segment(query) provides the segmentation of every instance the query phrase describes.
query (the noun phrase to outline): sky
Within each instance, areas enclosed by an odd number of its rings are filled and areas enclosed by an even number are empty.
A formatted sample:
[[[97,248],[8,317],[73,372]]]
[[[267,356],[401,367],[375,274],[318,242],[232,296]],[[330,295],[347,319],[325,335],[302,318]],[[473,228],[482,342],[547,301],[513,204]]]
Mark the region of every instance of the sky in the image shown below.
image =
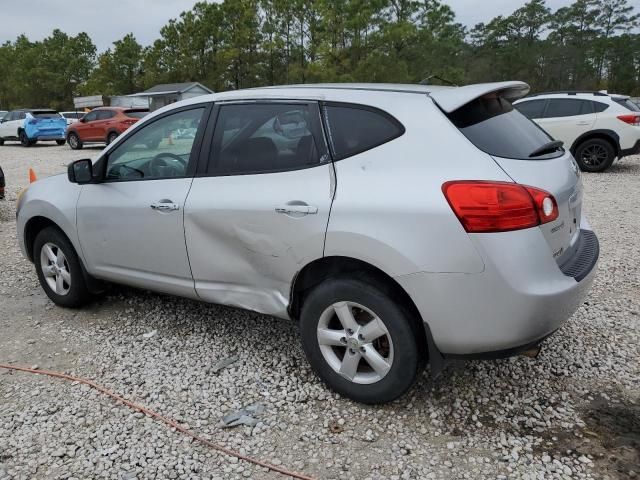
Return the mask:
[[[113,42],[132,32],[141,44],[148,45],[158,38],[160,28],[167,23],[169,19],[178,17],[182,11],[191,9],[196,0],[22,0],[10,2],[17,8],[3,8],[0,17],[0,43],[11,40],[23,33],[33,40],[40,40],[49,35],[55,27],[71,35],[84,31],[88,33],[100,52],[110,47]],[[469,27],[481,22],[486,22],[498,15],[507,15],[524,4],[526,0],[442,0],[446,4],[450,5],[456,14],[457,21]],[[547,0],[547,5],[553,10],[570,4],[573,0]],[[11,0],[0,0],[1,4]]]

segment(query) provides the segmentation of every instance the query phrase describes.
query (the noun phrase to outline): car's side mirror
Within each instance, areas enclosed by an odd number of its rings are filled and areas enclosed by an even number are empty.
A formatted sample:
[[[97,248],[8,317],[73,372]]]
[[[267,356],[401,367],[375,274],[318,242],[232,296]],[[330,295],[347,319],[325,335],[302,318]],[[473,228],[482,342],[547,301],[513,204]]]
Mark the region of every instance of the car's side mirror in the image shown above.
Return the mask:
[[[68,178],[70,182],[80,184],[85,184],[93,182],[93,172],[92,163],[90,159],[82,159],[72,162],[68,167]]]

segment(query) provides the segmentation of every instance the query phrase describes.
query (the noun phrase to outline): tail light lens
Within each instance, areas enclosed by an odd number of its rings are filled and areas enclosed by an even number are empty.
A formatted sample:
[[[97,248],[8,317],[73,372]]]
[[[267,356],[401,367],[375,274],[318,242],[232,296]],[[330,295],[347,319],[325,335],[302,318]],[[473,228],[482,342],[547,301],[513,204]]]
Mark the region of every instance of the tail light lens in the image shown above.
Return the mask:
[[[138,121],[135,119],[124,119],[126,120],[122,120],[120,123],[127,126],[130,126],[136,123]]]
[[[556,200],[551,194],[543,190],[514,183],[482,181],[452,181],[443,184],[442,190],[451,207],[467,232],[471,233],[490,232],[502,232],[529,228],[553,221],[558,218],[559,213]]]
[[[636,126],[640,126],[640,115],[634,114],[624,114],[626,115],[621,115],[617,116],[618,119],[630,125]]]

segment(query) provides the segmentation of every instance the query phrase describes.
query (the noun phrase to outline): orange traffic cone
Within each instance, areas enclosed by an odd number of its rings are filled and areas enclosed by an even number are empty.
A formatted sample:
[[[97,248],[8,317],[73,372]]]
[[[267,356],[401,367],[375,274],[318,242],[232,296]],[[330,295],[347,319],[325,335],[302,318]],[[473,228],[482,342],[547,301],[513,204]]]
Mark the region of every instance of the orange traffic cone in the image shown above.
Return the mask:
[[[30,167],[28,172],[29,178],[29,183],[34,183],[37,179],[37,177],[34,170],[31,168]]]

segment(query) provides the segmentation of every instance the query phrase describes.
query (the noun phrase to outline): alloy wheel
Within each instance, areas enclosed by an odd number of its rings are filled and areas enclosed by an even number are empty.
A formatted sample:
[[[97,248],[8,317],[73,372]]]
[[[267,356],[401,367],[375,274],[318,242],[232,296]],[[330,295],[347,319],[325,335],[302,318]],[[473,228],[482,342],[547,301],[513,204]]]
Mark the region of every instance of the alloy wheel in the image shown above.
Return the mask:
[[[46,243],[41,250],[40,259],[42,272],[47,284],[52,291],[58,295],[62,296],[68,294],[70,290],[72,281],[68,261],[63,251],[56,245],[52,243]]]
[[[330,305],[321,315],[317,329],[317,338],[322,355],[331,368],[345,379],[358,384],[370,384],[378,382],[387,375],[393,363],[394,350],[392,340],[388,330],[383,321],[372,311],[366,307],[355,302],[343,301]]]
[[[584,164],[594,167],[597,167],[602,165],[607,161],[608,155],[607,149],[600,145],[594,144],[585,147],[581,155],[581,159]]]
[[[78,138],[73,134],[71,135],[69,135],[68,140],[70,146],[74,149],[78,146]]]

